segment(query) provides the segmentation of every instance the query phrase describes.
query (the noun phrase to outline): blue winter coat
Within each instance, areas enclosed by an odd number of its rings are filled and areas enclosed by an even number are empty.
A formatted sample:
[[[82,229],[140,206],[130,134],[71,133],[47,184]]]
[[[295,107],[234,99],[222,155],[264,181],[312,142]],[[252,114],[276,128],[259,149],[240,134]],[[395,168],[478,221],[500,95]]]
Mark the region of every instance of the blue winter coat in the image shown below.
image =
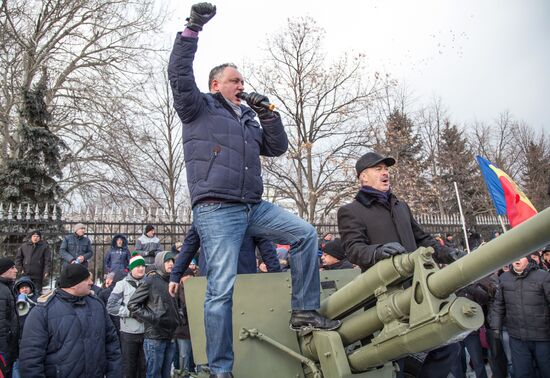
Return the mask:
[[[119,341],[115,329],[102,302],[94,296],[76,297],[58,288],[48,299],[45,303],[40,303],[32,309],[26,320],[20,350],[20,372],[22,377],[100,378],[105,377],[122,377],[122,361]]]
[[[84,258],[84,262],[82,263],[86,268],[88,265],[88,261],[93,257],[93,252],[90,239],[86,236],[80,237],[73,233],[66,236],[63,241],[60,248],[60,253],[63,260],[63,268],[67,265],[72,263],[77,257],[82,255]]]
[[[287,150],[288,140],[278,113],[274,112],[272,118],[261,121],[261,125],[254,119],[255,112],[241,104],[242,115],[240,119],[229,109],[227,104],[220,94],[202,94],[196,86],[193,70],[193,62],[197,46],[197,38],[183,37],[178,33],[172,51],[168,68],[168,73],[174,99],[174,106],[183,124],[183,138],[188,187],[191,195],[193,207],[202,199],[213,198],[249,203],[260,203],[263,190],[260,156],[280,156]]]
[[[128,268],[130,256],[130,251],[129,251],[127,238],[121,234],[116,234],[113,238],[111,242],[111,247],[105,257],[105,272],[107,273],[120,271],[124,271]],[[120,238],[123,240],[123,244],[121,248],[116,247],[116,240]]]

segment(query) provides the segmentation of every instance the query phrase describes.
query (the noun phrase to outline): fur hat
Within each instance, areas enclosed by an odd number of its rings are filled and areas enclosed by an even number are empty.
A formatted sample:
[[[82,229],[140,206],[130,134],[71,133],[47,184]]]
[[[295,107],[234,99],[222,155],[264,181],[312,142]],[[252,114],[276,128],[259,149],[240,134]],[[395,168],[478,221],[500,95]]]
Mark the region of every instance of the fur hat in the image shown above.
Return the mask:
[[[149,224],[147,225],[146,226],[144,232],[144,234],[146,234],[150,231],[155,229],[155,227],[153,225]]]

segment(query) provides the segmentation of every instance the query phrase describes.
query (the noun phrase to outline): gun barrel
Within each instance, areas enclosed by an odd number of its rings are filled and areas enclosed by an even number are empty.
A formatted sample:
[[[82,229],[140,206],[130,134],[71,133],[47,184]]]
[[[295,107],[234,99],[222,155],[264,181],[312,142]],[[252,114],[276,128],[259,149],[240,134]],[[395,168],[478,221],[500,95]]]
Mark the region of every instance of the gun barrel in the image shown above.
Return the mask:
[[[473,252],[435,273],[428,278],[428,286],[432,294],[439,298],[445,298],[459,289],[485,276],[507,264],[543,247],[550,242],[550,207],[538,214],[479,248]]]

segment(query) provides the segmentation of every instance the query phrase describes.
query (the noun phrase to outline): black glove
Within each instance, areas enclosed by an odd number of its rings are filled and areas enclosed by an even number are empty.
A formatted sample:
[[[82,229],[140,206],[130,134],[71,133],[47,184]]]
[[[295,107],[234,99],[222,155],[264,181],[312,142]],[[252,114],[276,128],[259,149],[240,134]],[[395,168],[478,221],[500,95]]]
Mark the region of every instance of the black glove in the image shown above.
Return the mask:
[[[187,19],[188,23],[186,26],[190,29],[197,32],[201,31],[203,27],[216,13],[216,6],[205,2],[201,3],[194,4],[191,8],[190,16]]]
[[[155,257],[156,255],[155,251],[149,251],[147,255],[149,257]]]
[[[375,253],[375,259],[377,262],[381,260],[389,258],[396,255],[401,254],[406,252],[405,248],[398,242],[390,242],[392,243],[387,243],[380,246],[376,248]]]
[[[272,112],[264,107],[260,105],[263,101],[269,103],[268,97],[255,92],[248,93],[247,103],[257,114],[260,119],[268,118],[272,116]]]

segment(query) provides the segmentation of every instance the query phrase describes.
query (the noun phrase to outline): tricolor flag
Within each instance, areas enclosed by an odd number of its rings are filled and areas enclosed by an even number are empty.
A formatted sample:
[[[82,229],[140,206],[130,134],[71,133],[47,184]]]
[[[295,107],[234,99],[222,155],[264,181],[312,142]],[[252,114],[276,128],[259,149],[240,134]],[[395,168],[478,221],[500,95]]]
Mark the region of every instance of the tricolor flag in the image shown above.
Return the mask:
[[[480,156],[475,156],[480,167],[498,215],[502,215],[506,214],[511,226],[514,227],[538,213],[530,201],[509,176],[486,159]]]

